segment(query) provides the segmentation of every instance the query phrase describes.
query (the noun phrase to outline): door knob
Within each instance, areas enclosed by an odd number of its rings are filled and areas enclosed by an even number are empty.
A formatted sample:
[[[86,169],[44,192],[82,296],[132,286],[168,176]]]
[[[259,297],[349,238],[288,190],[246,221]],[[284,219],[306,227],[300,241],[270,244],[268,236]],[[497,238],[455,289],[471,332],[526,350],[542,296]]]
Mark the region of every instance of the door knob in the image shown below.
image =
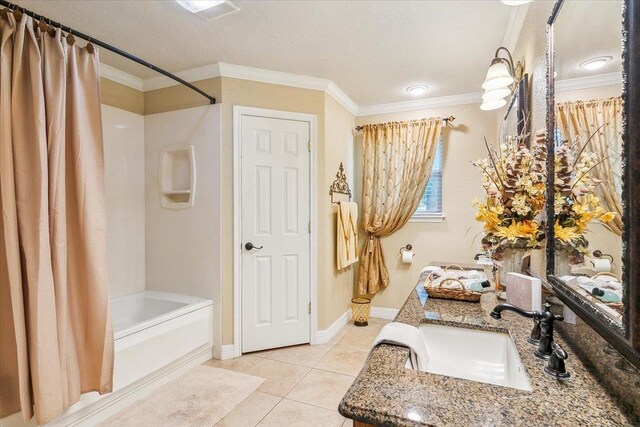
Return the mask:
[[[262,249],[264,247],[262,246],[256,246],[251,242],[247,242],[244,246],[246,250],[258,249]]]

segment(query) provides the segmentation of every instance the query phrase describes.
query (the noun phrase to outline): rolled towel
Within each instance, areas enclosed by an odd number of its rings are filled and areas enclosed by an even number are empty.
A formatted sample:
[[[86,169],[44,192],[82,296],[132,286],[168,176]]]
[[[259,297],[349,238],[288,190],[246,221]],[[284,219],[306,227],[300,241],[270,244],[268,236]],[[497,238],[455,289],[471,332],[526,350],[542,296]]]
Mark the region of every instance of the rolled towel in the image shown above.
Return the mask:
[[[431,280],[431,286],[435,287],[439,286],[442,281],[446,279],[457,279],[457,275],[453,273],[449,272],[450,273],[446,273],[441,276],[440,276],[435,279]]]
[[[436,270],[441,269],[440,267],[436,266],[427,266],[421,270],[421,273],[429,272],[430,273]]]
[[[426,370],[428,362],[428,352],[425,340],[419,329],[413,326],[397,322],[391,322],[384,326],[374,342],[372,350],[380,344],[388,344],[405,347],[410,350],[410,356],[411,364],[414,369]]]

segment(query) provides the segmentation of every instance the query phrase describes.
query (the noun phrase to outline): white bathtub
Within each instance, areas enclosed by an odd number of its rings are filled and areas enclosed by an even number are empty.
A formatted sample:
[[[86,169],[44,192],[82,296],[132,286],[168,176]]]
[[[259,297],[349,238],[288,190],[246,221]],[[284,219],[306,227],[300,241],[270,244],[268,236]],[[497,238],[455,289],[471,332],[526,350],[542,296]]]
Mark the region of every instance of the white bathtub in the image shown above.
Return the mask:
[[[136,294],[115,298],[110,301],[115,343],[114,376],[114,391],[117,391],[143,378],[157,370],[204,346],[212,347],[212,301],[207,299],[154,291],[146,291]]]
[[[152,291],[145,291],[140,293],[114,298],[110,300],[111,319],[114,331],[114,339],[117,340],[142,330],[205,307],[211,306],[211,300],[177,294]]]
[[[111,318],[114,330],[114,367],[113,392],[100,397],[96,392],[82,395],[80,401],[70,407],[59,417],[52,421],[47,427],[76,426],[93,426],[112,415],[134,401],[156,389],[183,370],[201,363],[211,357],[211,351],[213,343],[213,317],[212,300],[176,294],[152,291],[143,292],[111,299],[110,304]],[[20,419],[18,424],[7,423],[6,426],[23,425]]]

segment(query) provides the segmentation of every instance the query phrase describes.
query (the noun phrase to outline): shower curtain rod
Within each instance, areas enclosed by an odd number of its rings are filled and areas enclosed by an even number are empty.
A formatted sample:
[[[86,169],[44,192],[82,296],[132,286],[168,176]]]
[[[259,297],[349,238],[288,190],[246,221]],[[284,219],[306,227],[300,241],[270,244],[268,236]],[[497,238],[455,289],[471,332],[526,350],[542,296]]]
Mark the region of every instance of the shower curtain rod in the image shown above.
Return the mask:
[[[118,48],[75,30],[69,27],[59,23],[5,0],[0,0],[0,5],[12,10],[17,10],[39,21],[43,21],[50,25],[68,33],[81,38],[93,44],[122,56],[143,66],[151,69],[167,77],[172,79],[205,97],[209,100],[210,104],[216,104],[216,99],[197,87],[183,79],[148,62]]]
[[[442,120],[445,125],[449,125],[453,123],[455,121],[455,117],[453,116],[448,116],[450,117],[444,118]],[[364,129],[364,126],[358,126],[355,128],[355,132],[358,132]]]

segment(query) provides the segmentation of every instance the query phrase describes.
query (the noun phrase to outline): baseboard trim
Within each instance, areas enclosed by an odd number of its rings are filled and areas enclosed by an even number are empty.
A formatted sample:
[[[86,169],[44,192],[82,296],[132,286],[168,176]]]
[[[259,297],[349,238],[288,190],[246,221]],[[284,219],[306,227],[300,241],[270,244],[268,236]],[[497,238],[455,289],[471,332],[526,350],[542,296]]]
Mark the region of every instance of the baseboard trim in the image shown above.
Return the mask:
[[[381,307],[371,307],[370,317],[383,319],[394,320],[397,315],[399,311],[398,309],[387,308]]]
[[[219,357],[217,357],[221,360],[226,360],[231,359],[235,357],[235,347],[232,343],[228,345],[223,345],[219,353]]]
[[[351,318],[351,310],[348,310],[343,314],[328,328],[324,330],[318,330],[316,336],[316,340],[311,344],[325,344],[332,340],[344,326],[348,323]]]

